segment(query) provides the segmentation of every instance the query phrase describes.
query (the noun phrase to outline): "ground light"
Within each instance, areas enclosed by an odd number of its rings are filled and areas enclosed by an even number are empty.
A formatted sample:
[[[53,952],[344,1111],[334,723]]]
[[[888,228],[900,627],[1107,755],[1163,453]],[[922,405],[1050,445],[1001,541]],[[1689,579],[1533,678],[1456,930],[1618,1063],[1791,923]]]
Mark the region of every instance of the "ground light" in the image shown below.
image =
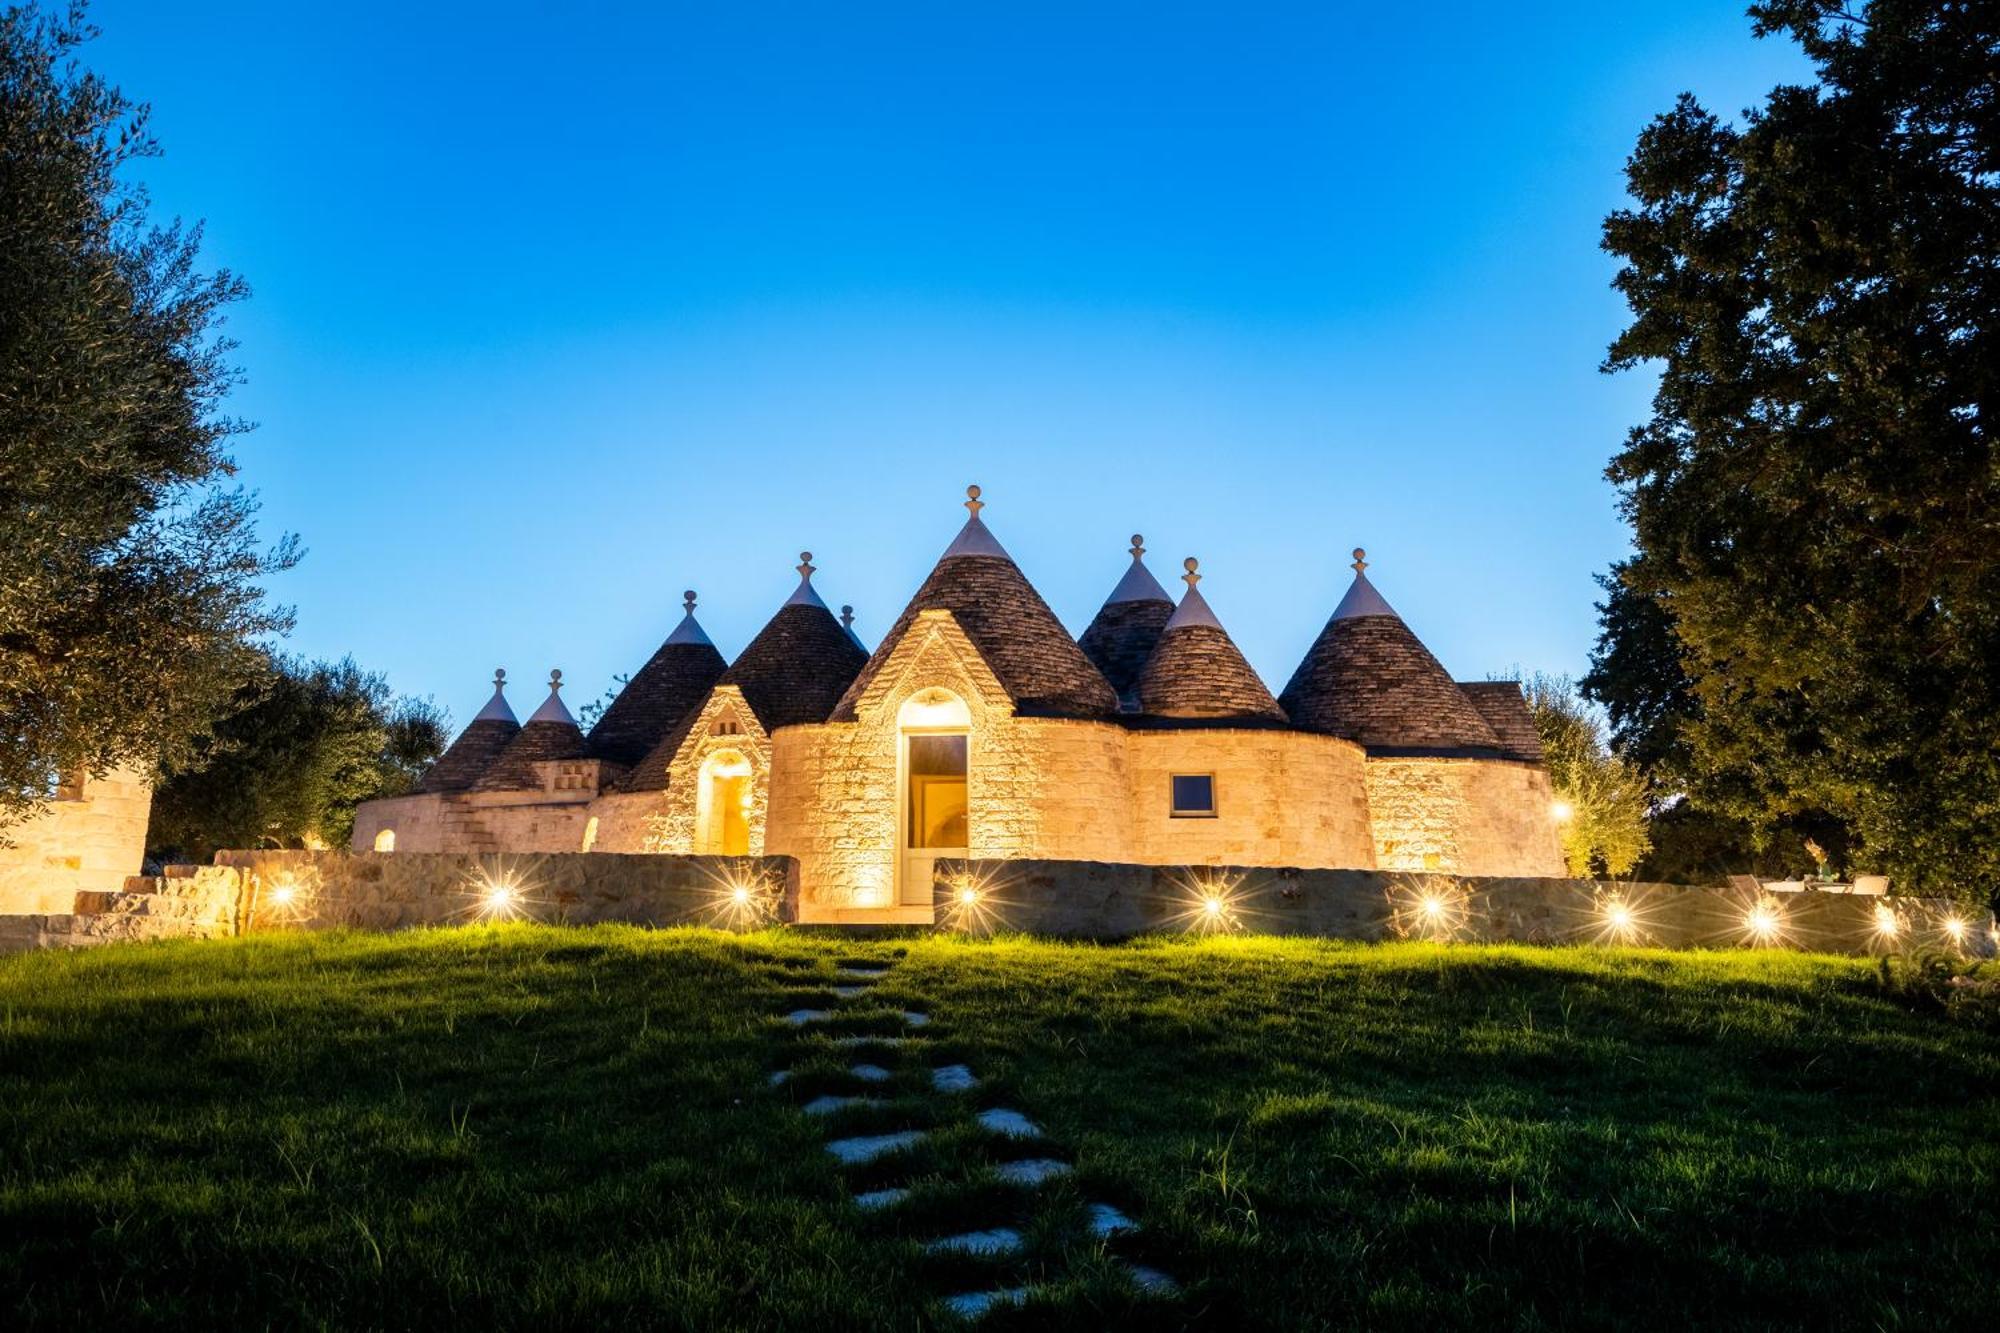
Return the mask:
[[[1967,924],[1962,918],[1954,914],[1946,916],[1942,922],[1942,928],[1955,947],[1959,948],[1963,947],[1968,929]]]
[[[774,914],[772,886],[768,879],[753,869],[735,865],[718,877],[710,908],[710,917],[717,927],[731,929],[752,929],[766,924]]]
[[[1622,944],[1632,942],[1638,937],[1639,923],[1637,912],[1622,896],[1614,894],[1604,898],[1599,907],[1599,913],[1602,923],[1600,937]]]
[[[1438,941],[1452,939],[1467,925],[1470,915],[1469,897],[1455,881],[1434,879],[1419,879],[1400,884],[1391,890],[1391,924],[1396,933],[1405,938],[1424,938]]]
[[[1892,942],[1900,935],[1901,924],[1896,912],[1887,904],[1877,904],[1874,909],[1874,932],[1885,941]]]
[[[1216,934],[1237,931],[1244,925],[1240,917],[1242,877],[1215,872],[1195,872],[1177,884],[1184,896],[1184,908],[1173,917],[1185,931],[1197,934]]]
[[[961,872],[951,877],[948,883],[948,897],[945,904],[946,924],[949,928],[966,932],[982,933],[992,930],[998,923],[999,900],[989,883],[969,873]]]
[[[1552,801],[1549,812],[1556,823],[1565,824],[1571,821],[1574,817],[1574,807],[1570,802],[1564,799],[1559,798]]]
[[[1745,925],[1751,942],[1756,945],[1775,945],[1781,941],[1784,928],[1784,914],[1775,902],[1765,899],[1753,905],[1745,914]]]

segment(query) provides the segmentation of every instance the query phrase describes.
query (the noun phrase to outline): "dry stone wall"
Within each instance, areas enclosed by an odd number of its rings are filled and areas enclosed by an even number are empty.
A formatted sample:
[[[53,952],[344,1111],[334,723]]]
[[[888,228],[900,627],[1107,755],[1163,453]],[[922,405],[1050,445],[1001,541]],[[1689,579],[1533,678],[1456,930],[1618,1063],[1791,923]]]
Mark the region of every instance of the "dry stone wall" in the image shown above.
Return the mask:
[[[1757,943],[1745,916],[1756,901],[1734,890],[1659,884],[1602,884],[1594,881],[1525,877],[1457,877],[1358,870],[1315,870],[1230,867],[1203,868],[1052,861],[971,861],[939,863],[935,903],[940,924],[1003,929],[1056,937],[1115,939],[1147,933],[1222,931],[1374,941],[1401,938],[1441,938],[1493,943],[1563,944],[1595,941],[1678,948],[1721,948]],[[1875,914],[1886,902],[1903,923],[1894,946],[1903,951],[1924,947],[1993,953],[1989,924],[1977,923],[1956,941],[1944,929],[1954,910],[1942,901],[1803,892],[1765,896],[1779,923],[1771,942],[1812,951],[1866,953],[1884,948]],[[1614,898],[1633,913],[1630,933],[1615,933],[1605,909]],[[977,911],[966,915],[957,894],[976,885]],[[1203,903],[1212,894],[1222,906],[1212,914]],[[1426,899],[1440,904],[1434,914],[1425,910]]]
[[[515,899],[501,916],[577,924],[616,922],[653,926],[726,923],[734,910],[729,891],[739,885],[750,889],[764,920],[791,919],[796,890],[794,867],[786,858],[579,854],[537,856],[277,851],[231,851],[218,854],[219,865],[240,877],[245,931],[350,927],[381,929],[462,924],[489,919],[488,892],[494,884],[507,884]]]

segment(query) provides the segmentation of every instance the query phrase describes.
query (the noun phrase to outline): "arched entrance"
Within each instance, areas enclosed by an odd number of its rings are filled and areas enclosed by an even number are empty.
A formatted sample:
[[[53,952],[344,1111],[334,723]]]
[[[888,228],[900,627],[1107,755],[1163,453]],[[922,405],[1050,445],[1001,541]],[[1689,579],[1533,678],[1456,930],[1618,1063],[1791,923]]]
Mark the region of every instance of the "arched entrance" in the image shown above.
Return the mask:
[[[749,854],[750,811],[753,798],[751,762],[741,753],[733,749],[723,749],[710,754],[701,765],[698,779],[694,849],[695,853],[740,856]]]
[[[969,798],[968,787],[970,713],[962,699],[948,690],[934,688],[920,691],[902,704],[898,714],[901,781],[901,812],[898,842],[898,903],[928,906],[933,900],[933,866],[939,857],[967,857],[969,850]]]

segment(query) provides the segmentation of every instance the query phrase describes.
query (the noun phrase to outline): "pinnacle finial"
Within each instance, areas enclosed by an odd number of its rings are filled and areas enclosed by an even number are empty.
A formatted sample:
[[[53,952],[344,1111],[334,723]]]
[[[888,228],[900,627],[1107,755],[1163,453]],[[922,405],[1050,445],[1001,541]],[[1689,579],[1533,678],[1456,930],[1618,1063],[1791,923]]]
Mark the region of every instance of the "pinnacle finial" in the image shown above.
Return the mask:
[[[985,507],[980,498],[982,493],[981,487],[976,484],[966,487],[967,500],[964,505],[970,512],[974,518],[978,517],[980,510]]]
[[[812,563],[813,557],[811,551],[800,551],[800,564],[795,567],[797,571],[801,576],[802,580],[809,581],[816,568]]]
[[[504,690],[506,679],[506,672],[504,667],[496,667],[493,682],[496,688],[496,692]]]
[[[1368,563],[1365,558],[1366,554],[1365,549],[1358,547],[1353,550],[1353,562],[1351,566],[1358,575],[1364,573]]]
[[[1183,560],[1185,572],[1181,579],[1188,585],[1189,590],[1193,591],[1202,577],[1198,572],[1198,560],[1191,556]]]
[[[695,590],[689,589],[684,591],[684,608],[685,614],[691,617],[694,613],[697,597]]]
[[[1142,557],[1145,550],[1142,534],[1134,533],[1131,537],[1130,553],[1136,562]]]
[[[562,673],[560,669],[551,669],[549,682],[552,694],[559,691],[562,686]]]
[[[841,622],[844,628],[851,628],[855,615],[852,605],[844,604],[841,608]]]

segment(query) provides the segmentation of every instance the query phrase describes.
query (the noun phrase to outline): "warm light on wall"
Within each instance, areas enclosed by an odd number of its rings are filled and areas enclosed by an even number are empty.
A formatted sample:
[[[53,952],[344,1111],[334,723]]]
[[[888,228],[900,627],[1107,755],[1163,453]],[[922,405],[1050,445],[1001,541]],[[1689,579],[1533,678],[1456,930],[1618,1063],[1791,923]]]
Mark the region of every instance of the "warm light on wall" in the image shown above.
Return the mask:
[[[1886,904],[1877,904],[1874,909],[1873,920],[1875,933],[1887,940],[1894,940],[1900,934],[1901,923],[1894,909]]]
[[[1784,914],[1775,903],[1767,899],[1754,904],[1745,914],[1745,925],[1752,943],[1759,945],[1771,945],[1781,941],[1784,929]]]

